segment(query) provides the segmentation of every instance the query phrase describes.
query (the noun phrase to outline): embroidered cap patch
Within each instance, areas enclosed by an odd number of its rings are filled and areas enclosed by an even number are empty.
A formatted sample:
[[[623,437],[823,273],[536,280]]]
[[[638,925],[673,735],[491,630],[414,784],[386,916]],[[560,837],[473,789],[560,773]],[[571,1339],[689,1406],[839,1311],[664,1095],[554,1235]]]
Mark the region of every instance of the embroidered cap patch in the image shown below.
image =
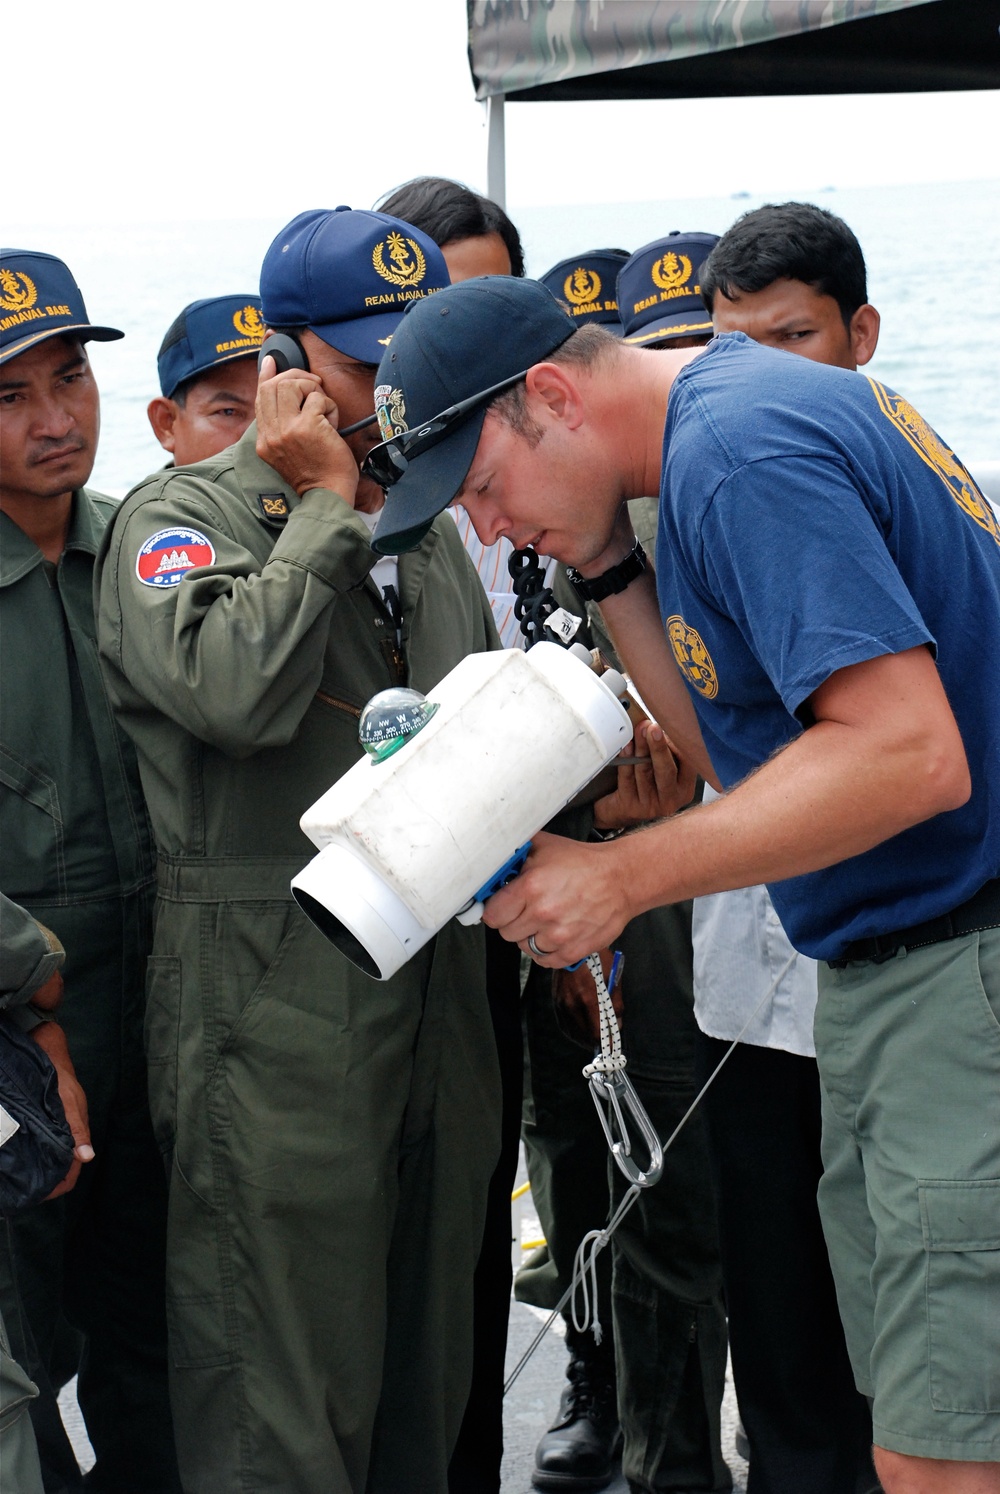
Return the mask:
[[[180,583],[186,573],[195,568],[213,564],[217,556],[209,539],[197,530],[177,527],[160,530],[148,539],[139,550],[136,563],[136,576],[143,584],[155,587],[171,587]]]

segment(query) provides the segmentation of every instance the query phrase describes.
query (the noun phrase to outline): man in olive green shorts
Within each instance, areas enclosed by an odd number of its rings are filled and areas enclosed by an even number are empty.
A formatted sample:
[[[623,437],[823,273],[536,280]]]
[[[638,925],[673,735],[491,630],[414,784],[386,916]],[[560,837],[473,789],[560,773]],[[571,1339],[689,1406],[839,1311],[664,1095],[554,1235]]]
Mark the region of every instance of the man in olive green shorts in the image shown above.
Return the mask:
[[[996,1494],[1000,1489],[1000,1233],[1000,1030],[996,959],[1000,906],[1000,696],[992,663],[1000,647],[1000,528],[962,462],[901,395],[864,376],[760,346],[738,332],[657,360],[572,323],[530,283],[493,278],[449,288],[444,306],[413,308],[382,367],[388,405],[405,403],[409,425],[367,461],[392,490],[373,542],[381,553],[405,551],[441,506],[459,495],[484,544],[504,533],[575,565],[591,598],[599,600],[638,690],[679,747],[723,796],[603,847],[538,836],[524,871],[487,903],[486,921],[552,969],[609,943],[638,911],[683,897],[765,882],[795,948],[834,967],[822,976],[815,1045],[828,1103],[830,1186],[820,1200],[856,1371],[871,1376],[877,1471],[887,1494]],[[644,494],[659,475],[660,501],[655,580],[644,564],[623,500]],[[434,416],[480,397],[480,410],[442,431]]]
[[[347,209],[301,214],[277,238],[262,267],[262,310],[269,327],[297,338],[300,364],[281,372],[264,356],[255,425],[218,458],[156,474],[125,499],[103,558],[99,636],[120,719],[135,739],[158,846],[158,910],[146,1022],[154,1123],[170,1168],[168,1299],[173,1407],[186,1494],[440,1494],[465,1406],[471,1373],[473,1278],[500,1129],[497,1058],[486,999],[483,930],[451,923],[388,982],[371,981],[329,944],[293,904],[288,883],[314,851],[297,825],[302,812],[360,757],[358,716],[372,694],[401,683],[426,692],[467,653],[498,646],[485,597],[448,515],[399,567],[378,565],[368,542],[382,493],[358,477],[358,460],[379,436],[374,424],[343,440],[337,431],[372,416],[374,363],[409,303],[448,283],[443,260],[432,241],[396,218]]]

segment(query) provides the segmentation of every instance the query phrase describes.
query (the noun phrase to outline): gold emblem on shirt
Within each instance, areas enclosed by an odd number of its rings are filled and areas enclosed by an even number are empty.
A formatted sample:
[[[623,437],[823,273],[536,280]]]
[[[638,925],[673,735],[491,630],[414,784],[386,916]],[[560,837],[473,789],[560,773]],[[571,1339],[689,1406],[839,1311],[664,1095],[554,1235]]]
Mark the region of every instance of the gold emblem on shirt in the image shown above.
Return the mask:
[[[706,647],[697,630],[687,625],[679,615],[673,615],[666,620],[666,632],[678,666],[686,681],[706,699],[713,699],[718,694],[718,679],[713,662]]]
[[[264,330],[264,324],[259,309],[251,303],[234,313],[232,320],[237,333],[242,337],[258,341],[263,340]]]
[[[565,299],[575,306],[581,306],[595,301],[601,295],[602,281],[596,272],[581,266],[567,276],[564,285]]]
[[[402,287],[412,287],[418,285],[424,276],[426,268],[425,257],[418,243],[394,230],[374,247],[372,258],[373,266],[379,275],[391,284]],[[389,263],[385,263],[387,250]]]
[[[1000,528],[992,508],[956,455],[949,449],[911,404],[869,377],[868,381],[874,393],[880,409],[896,427],[925,463],[938,475],[962,510],[1000,545]]]
[[[286,497],[280,493],[259,493],[258,498],[264,518],[287,518],[290,510]]]
[[[686,256],[668,252],[652,264],[652,280],[662,290],[674,290],[686,284],[692,273],[691,260]]]
[[[36,286],[28,275],[0,267],[0,309],[10,312],[22,311],[34,307],[37,297]]]

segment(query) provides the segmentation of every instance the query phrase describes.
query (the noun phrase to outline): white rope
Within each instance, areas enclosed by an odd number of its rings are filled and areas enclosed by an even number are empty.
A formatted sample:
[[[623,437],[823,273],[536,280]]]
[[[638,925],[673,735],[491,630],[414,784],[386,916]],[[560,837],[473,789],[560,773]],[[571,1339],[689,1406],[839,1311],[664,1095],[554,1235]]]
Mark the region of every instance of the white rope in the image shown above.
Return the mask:
[[[624,1069],[627,1062],[621,1047],[621,1032],[609,990],[604,977],[602,962],[599,954],[595,953],[587,957],[586,963],[592,974],[597,991],[601,1052],[591,1063],[585,1066],[582,1072],[587,1079],[595,1072],[610,1073]],[[614,988],[616,967],[612,966],[612,989]],[[620,961],[621,956],[615,955],[615,962]]]
[[[579,1245],[575,1256],[573,1276],[569,1290],[569,1304],[574,1328],[581,1334],[591,1328],[596,1345],[600,1345],[603,1338],[603,1328],[599,1318],[599,1299],[596,1269],[598,1255],[610,1241],[614,1233],[642,1191],[638,1185],[631,1185],[617,1208],[611,1221],[601,1229],[588,1232]],[[582,1303],[581,1313],[577,1311],[578,1290]],[[590,1285],[588,1289],[587,1276],[590,1272]]]
[[[595,1344],[600,1345],[603,1337],[603,1330],[599,1315],[597,1268],[597,1257],[608,1241],[605,1229],[589,1231],[581,1241],[577,1249],[574,1261],[573,1278],[575,1285],[570,1301],[572,1322],[578,1333],[583,1334],[591,1326]],[[583,1304],[579,1316],[577,1309],[578,1297]],[[590,1285],[588,1289],[588,1271],[590,1275]]]
[[[592,1295],[595,1310],[594,1325],[603,1335],[596,1313],[597,1294],[596,1259],[600,1252],[609,1242],[640,1194],[640,1189],[633,1185],[627,1191],[608,1224],[602,1230],[589,1232],[577,1251],[571,1282],[508,1377],[504,1387],[504,1397],[509,1392],[551,1327],[568,1303],[573,1302],[572,1317],[574,1329],[584,1333],[589,1325],[589,1302]],[[779,971],[674,1129],[662,1148],[664,1156],[672,1146],[752,1023],[796,959],[794,950]],[[581,1328],[575,1306],[575,1295],[579,1285],[589,1270],[592,1284],[583,1288],[583,1324]],[[599,956],[588,957],[588,964],[595,959],[600,967]],[[583,1261],[584,1250],[589,1250],[589,1258]],[[604,982],[602,969],[598,992]],[[620,1030],[617,1043],[620,1051]]]

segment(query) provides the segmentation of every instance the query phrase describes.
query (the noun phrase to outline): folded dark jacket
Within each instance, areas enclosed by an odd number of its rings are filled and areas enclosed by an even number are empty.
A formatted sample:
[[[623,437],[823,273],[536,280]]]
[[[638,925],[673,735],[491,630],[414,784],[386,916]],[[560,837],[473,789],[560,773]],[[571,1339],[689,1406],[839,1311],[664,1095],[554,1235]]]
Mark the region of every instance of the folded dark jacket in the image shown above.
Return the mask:
[[[6,1015],[0,1014],[0,1102],[20,1127],[0,1149],[0,1216],[9,1215],[44,1199],[67,1174],[73,1159],[73,1139],[58,1091],[57,1072],[45,1051],[29,1036],[22,1032]]]

